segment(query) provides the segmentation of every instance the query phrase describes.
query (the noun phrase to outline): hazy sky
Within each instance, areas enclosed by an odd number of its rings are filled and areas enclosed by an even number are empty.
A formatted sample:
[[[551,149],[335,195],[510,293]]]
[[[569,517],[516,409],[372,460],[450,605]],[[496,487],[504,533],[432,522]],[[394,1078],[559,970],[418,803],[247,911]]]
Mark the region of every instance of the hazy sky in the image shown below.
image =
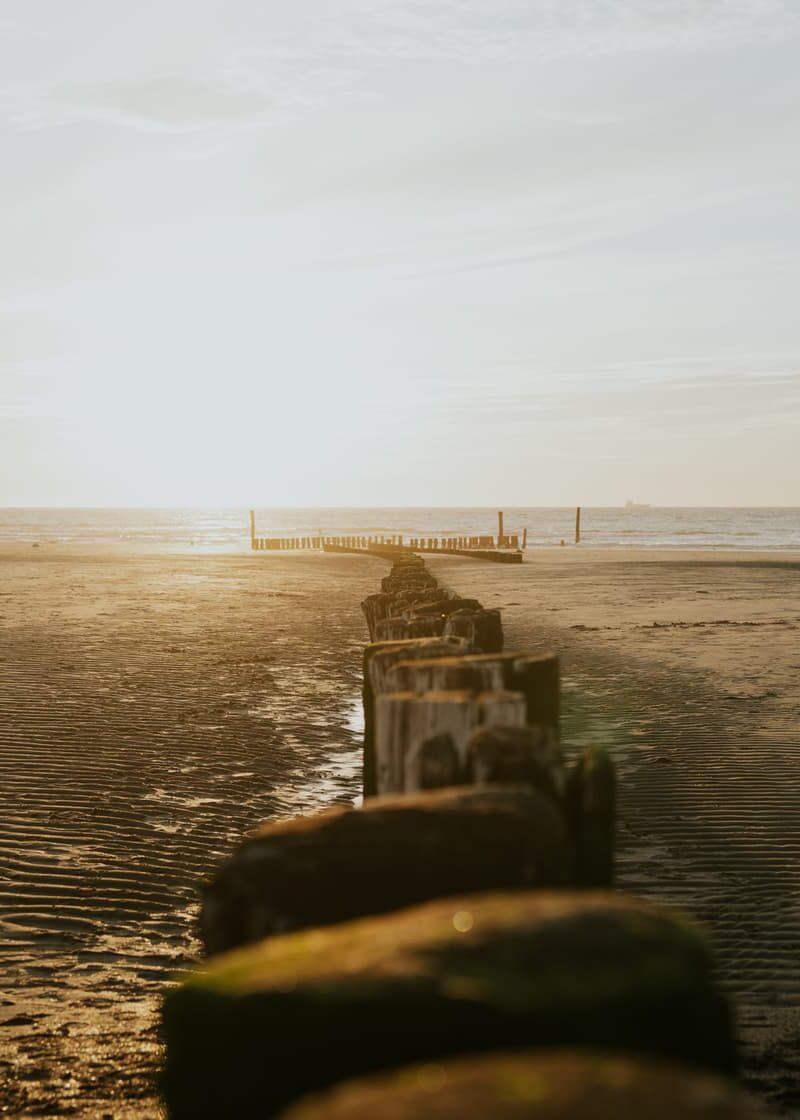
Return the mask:
[[[619,504],[627,498],[666,504],[800,504],[800,0],[136,0],[0,0],[0,504]]]

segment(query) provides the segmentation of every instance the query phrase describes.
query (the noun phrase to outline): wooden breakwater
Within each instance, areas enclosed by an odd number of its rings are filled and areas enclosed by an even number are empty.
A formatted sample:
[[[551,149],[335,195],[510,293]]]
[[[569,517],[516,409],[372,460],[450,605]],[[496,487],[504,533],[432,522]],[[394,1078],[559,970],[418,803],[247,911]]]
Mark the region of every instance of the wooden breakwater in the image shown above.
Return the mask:
[[[716,982],[713,958],[702,933],[674,912],[613,891],[615,776],[608,756],[596,749],[574,756],[560,740],[559,660],[550,654],[505,651],[501,614],[438,584],[421,557],[407,551],[393,556],[392,570],[362,605],[371,640],[364,653],[364,802],[361,808],[340,808],[256,828],[203,888],[200,928],[208,959],[165,998],[163,1026],[167,1052],[163,1086],[171,1118],[347,1116],[521,1117],[517,1096],[509,1098],[503,1063],[518,1062],[519,1085],[539,1085],[532,1099],[548,1118],[599,1115],[747,1117],[754,1113],[730,1082],[738,1062],[727,1003]],[[566,1063],[585,1104],[605,1093],[604,1112],[578,1113],[544,1071],[551,1056]],[[421,1106],[414,1095],[425,1072],[396,1078],[393,1069],[434,1061],[439,1072]],[[482,1054],[475,1078],[466,1076],[457,1056]],[[651,1057],[675,1063],[666,1073]],[[296,1105],[306,1092],[327,1094]]]
[[[359,535],[327,535],[323,534],[286,537],[265,537],[257,535],[255,512],[250,510],[250,543],[252,551],[311,551],[371,553],[377,555],[400,554],[404,551],[466,555],[495,562],[521,563],[523,558],[519,534],[515,533],[506,535],[503,530],[503,513],[498,514],[498,538],[491,535],[428,537],[413,537],[406,541],[403,534]],[[523,550],[527,540],[527,530],[523,535]]]

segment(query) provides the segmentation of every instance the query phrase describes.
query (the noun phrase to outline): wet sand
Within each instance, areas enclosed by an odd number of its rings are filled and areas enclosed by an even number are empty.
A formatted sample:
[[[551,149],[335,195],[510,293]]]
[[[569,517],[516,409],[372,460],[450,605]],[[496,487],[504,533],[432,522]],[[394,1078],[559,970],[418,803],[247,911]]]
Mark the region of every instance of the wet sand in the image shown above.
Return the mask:
[[[382,561],[342,556],[165,556],[6,547],[0,555],[0,1091],[4,1114],[149,1120],[160,1115],[153,1083],[159,1055],[154,1026],[164,980],[196,951],[193,932],[198,882],[254,823],[353,799],[360,792],[360,666],[365,634],[359,604],[386,569]]]
[[[678,904],[710,926],[725,979],[736,999],[748,1086],[776,1109],[800,1116],[800,555],[595,551],[582,547],[529,552],[524,565],[492,568],[466,559],[430,559],[430,569],[445,583],[503,610],[507,648],[553,648],[563,656],[564,736],[570,748],[598,741],[613,750],[621,780],[618,887]]]
[[[197,950],[192,933],[198,881],[256,820],[314,809],[358,794],[360,661],[366,635],[358,604],[387,569],[380,560],[343,555],[162,556],[49,547],[0,551],[0,1009],[0,1096],[12,1116],[159,1117],[153,1081],[159,1055],[154,1027],[162,983]],[[719,554],[593,553],[582,548],[535,552],[521,568],[432,556],[429,566],[446,583],[503,610],[508,648],[555,648],[564,655],[565,737],[572,746],[599,741],[613,748],[622,774],[619,885],[644,894],[676,901],[712,926],[726,979],[737,995],[750,1086],[785,1110],[797,1110],[800,1044],[798,723],[800,715],[800,559]]]

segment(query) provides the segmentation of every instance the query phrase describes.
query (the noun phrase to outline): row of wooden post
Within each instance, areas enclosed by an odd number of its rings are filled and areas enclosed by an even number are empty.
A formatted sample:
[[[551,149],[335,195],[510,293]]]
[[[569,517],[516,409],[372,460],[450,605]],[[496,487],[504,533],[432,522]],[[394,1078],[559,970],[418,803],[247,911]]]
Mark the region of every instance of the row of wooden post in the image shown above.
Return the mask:
[[[383,1115],[459,1117],[481,1115],[503,1120],[545,1114],[559,1120],[594,1114],[594,1085],[600,1086],[603,1115],[643,1115],[657,1099],[669,1098],[658,1116],[718,1115],[734,1120],[755,1120],[747,1111],[725,1108],[725,1082],[694,1084],[691,1066],[730,1074],[736,1066],[735,1042],[707,947],[683,918],[633,898],[582,888],[610,887],[613,868],[614,770],[604,752],[591,750],[566,763],[559,740],[559,661],[554,655],[505,652],[500,614],[440,586],[421,558],[406,551],[363,606],[371,640],[364,653],[364,804],[262,825],[250,834],[204,885],[199,931],[210,960],[167,994],[162,1025],[167,1052],[163,1083],[170,1120],[213,1120],[254,1115],[292,1120],[366,1120]],[[529,1068],[542,1050],[562,1046],[592,1052],[581,1107],[559,1106],[572,1074],[561,1076],[554,1099]],[[436,1088],[462,1076],[452,1058],[510,1049],[522,1063],[511,1078],[493,1069],[444,1104]],[[383,1101],[358,1084],[348,1099],[347,1079],[425,1062],[417,1073],[387,1083]],[[639,1054],[685,1061],[644,1092]],[[599,1069],[609,1049],[624,1055],[625,1068]],[[401,1101],[408,1086],[425,1084],[422,1100]],[[293,1106],[297,1097],[336,1087],[336,1093]]]
[[[252,550],[318,550],[328,548],[360,549],[365,551],[377,547],[405,547],[403,534],[371,536],[327,536],[276,538],[251,537]],[[420,538],[411,538],[407,546],[415,551],[428,551],[435,552],[496,548],[495,538],[490,535]],[[520,547],[520,538],[517,533],[498,539],[498,546],[515,550]]]
[[[576,881],[597,886],[610,885],[613,874],[615,784],[613,766],[607,755],[594,753],[568,771],[560,758],[560,691],[558,658],[552,654],[505,653],[500,610],[486,610],[481,603],[440,587],[420,558],[410,555],[395,562],[391,574],[382,580],[381,591],[368,597],[362,604],[371,639],[364,658],[365,747],[364,752],[364,795],[408,793],[475,780],[529,781],[537,773],[562,807],[568,806]]]
[[[381,547],[394,547],[399,548],[403,546],[403,539],[401,535],[379,536],[327,536],[319,535],[314,537],[268,538],[251,537],[251,549],[256,550],[323,550],[327,548],[336,548],[367,551],[372,548]]]
[[[331,536],[320,533],[314,536],[284,537],[257,537],[255,511],[251,510],[249,515],[251,549],[260,551],[289,550],[368,550],[382,548],[403,548],[405,544],[403,534],[359,535]],[[490,550],[496,549],[520,550],[520,537],[517,533],[506,535],[504,529],[503,512],[498,512],[498,534],[496,539],[491,535],[483,535],[435,537],[414,537],[409,540],[408,547],[414,551],[443,552]],[[527,528],[522,534],[522,549],[527,548]]]
[[[328,549],[368,550],[380,547],[405,547],[403,534],[381,535],[334,536],[324,535],[274,538],[257,537],[254,511],[250,511],[250,538],[252,550],[322,550]],[[469,551],[499,549],[526,550],[528,532],[526,527],[523,531],[521,541],[519,534],[504,534],[504,513],[498,512],[498,534],[496,539],[490,535],[481,535],[425,538],[421,537],[409,538],[408,547],[416,552]],[[581,508],[577,506],[575,524],[575,544],[581,543]]]

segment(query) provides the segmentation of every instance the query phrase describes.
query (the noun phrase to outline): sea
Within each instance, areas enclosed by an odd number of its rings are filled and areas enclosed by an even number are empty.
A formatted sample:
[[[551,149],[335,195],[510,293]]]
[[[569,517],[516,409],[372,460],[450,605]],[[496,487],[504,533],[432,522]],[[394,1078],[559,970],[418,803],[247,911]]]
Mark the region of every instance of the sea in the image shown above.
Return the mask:
[[[171,551],[237,552],[249,549],[249,511],[244,508],[111,508],[0,508],[0,542],[128,545]],[[581,512],[581,543],[587,547],[614,548],[800,550],[800,507],[707,508],[630,505],[623,507],[584,507]],[[497,533],[497,509],[488,507],[326,508],[267,508],[255,510],[258,536],[269,537],[402,534],[404,538],[488,535]],[[527,549],[574,543],[576,511],[574,507],[505,507],[504,512],[505,534],[521,534],[527,529]]]

